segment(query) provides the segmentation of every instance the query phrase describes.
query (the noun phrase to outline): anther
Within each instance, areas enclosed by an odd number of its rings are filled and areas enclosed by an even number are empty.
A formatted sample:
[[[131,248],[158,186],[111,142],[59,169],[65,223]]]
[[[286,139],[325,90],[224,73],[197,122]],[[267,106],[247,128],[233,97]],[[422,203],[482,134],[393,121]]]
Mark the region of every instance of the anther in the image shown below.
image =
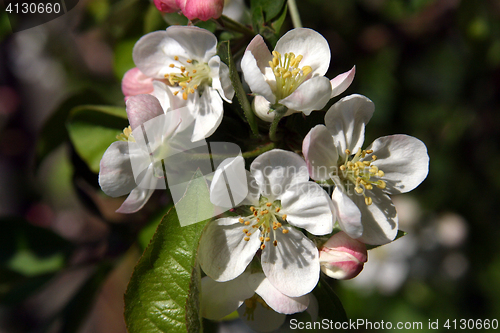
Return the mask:
[[[244,219],[243,218],[239,218],[239,222],[242,223],[244,223]]]
[[[280,211],[280,207],[276,207],[276,210],[274,211],[279,212]]]
[[[274,246],[277,246],[277,242],[278,244],[277,240],[274,240],[273,243]]]
[[[260,242],[264,242],[264,237],[262,236],[259,238]]]
[[[179,57],[178,56],[174,56],[174,60],[178,61],[179,59]]]
[[[372,198],[370,197],[365,197],[365,204],[367,205],[371,205],[372,203]]]
[[[254,206],[251,206],[250,209],[253,213],[255,210],[256,210]]]
[[[270,237],[266,237],[265,240],[267,242],[271,241],[270,240]]]
[[[169,66],[170,68],[174,68],[176,66],[174,64],[170,64]]]
[[[185,92],[184,91],[182,96],[184,100],[187,100],[188,98],[188,94]]]
[[[373,153],[373,150],[366,150],[366,153],[369,154]]]
[[[284,229],[283,228],[282,233],[285,234],[289,233],[289,230],[288,229]]]
[[[265,206],[269,207],[273,204],[269,202],[265,204],[267,205]]]
[[[265,244],[262,244],[260,248],[262,249],[260,250],[264,250],[265,248]]]
[[[386,174],[381,170],[379,170],[377,174],[378,177],[382,177]]]
[[[246,241],[249,241],[251,239],[248,237],[244,237],[245,242]]]
[[[285,220],[286,220],[287,216],[285,213],[283,216],[282,214],[282,219]]]
[[[380,179],[377,183],[377,187],[381,189],[385,189],[386,188],[386,184],[385,181],[381,180]]]
[[[351,151],[348,149],[345,150],[346,155],[351,155]]]
[[[245,233],[245,235],[248,231],[248,229],[243,229],[243,233]]]
[[[250,225],[250,221],[247,221],[243,224],[247,225]]]
[[[186,62],[188,63],[192,63],[192,60],[191,59],[187,59]]]

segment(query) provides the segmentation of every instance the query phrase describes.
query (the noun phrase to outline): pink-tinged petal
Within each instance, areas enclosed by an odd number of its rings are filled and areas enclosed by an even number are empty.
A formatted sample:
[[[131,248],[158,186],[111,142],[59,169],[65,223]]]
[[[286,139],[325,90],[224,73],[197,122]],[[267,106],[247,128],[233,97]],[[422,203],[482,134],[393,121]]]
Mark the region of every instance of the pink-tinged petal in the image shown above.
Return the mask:
[[[284,194],[281,198],[282,209],[282,213],[287,215],[287,222],[294,226],[302,228],[315,235],[323,235],[331,233],[333,228],[335,214],[332,210],[331,200],[328,195],[318,184],[311,182],[306,182],[291,186]]]
[[[229,74],[229,69],[227,65],[220,61],[220,58],[217,56],[213,56],[208,63],[212,73],[212,87],[217,90],[219,94],[226,102],[231,103],[235,92],[230,79]]]
[[[363,225],[363,235],[357,239],[365,244],[376,245],[381,245],[391,242],[396,237],[398,230],[398,218],[395,206],[389,196],[381,190],[375,187],[373,190],[367,191],[367,195],[371,197],[373,202],[371,205],[366,205],[364,197],[361,195],[354,195],[350,197],[358,207],[361,213],[361,221]]]
[[[323,76],[318,76],[310,79],[301,84],[293,93],[278,102],[281,104],[286,106],[290,109],[301,111],[308,116],[312,111],[321,109],[326,105],[330,98],[331,92],[331,85],[329,79]]]
[[[302,151],[308,167],[309,173],[312,179],[317,180],[329,180],[331,174],[337,174],[338,170],[337,166],[338,154],[331,135],[328,130],[324,125],[317,125],[309,131],[309,132],[303,140]]]
[[[259,156],[251,163],[250,170],[260,187],[260,193],[272,202],[275,200],[280,199],[290,186],[309,181],[309,175],[305,161],[298,155],[291,152],[278,149],[274,149]]]
[[[128,144],[127,142],[117,141],[111,144],[106,151],[103,156],[100,163],[99,180],[99,184],[104,193],[113,197],[118,197],[129,193],[137,186],[135,182],[130,159]]]
[[[201,237],[198,252],[198,258],[203,271],[209,276],[216,281],[223,282],[231,280],[243,273],[260,246],[260,232],[257,230],[251,235],[249,241],[244,240],[245,234],[243,230],[246,226],[240,224],[237,217],[235,218],[223,218],[210,222],[206,227]]]
[[[237,310],[240,317],[245,324],[253,330],[259,332],[272,332],[276,330],[285,322],[286,316],[285,314],[278,313],[271,309],[265,307],[257,301],[253,301],[254,308],[248,309],[245,303]],[[252,315],[248,314],[251,313]]]
[[[199,19],[203,21],[206,21],[212,18],[216,19],[220,17],[222,13],[224,5],[224,0],[186,0],[188,1],[181,0],[180,2],[185,3],[182,9],[182,13],[190,20]]]
[[[281,232],[276,232],[277,247],[270,242],[262,252],[261,262],[263,271],[266,276],[275,288],[285,295],[292,297],[298,297],[311,292],[318,283],[320,270],[318,250],[313,242],[306,237],[300,232],[290,227],[283,227],[289,231],[286,235]]]
[[[349,149],[353,155],[362,145],[364,141],[365,126],[372,117],[374,110],[374,106],[373,102],[364,96],[355,94],[343,98],[333,105],[327,112],[325,116],[325,124],[328,129],[334,138],[334,142],[337,147],[339,155],[345,158],[346,156],[345,150]]]
[[[169,37],[176,41],[189,56],[189,59],[194,59],[206,63],[217,53],[217,39],[214,34],[207,30],[193,26],[169,26],[166,31]],[[172,57],[176,55],[172,50],[164,49],[164,52]]]
[[[241,61],[241,67],[244,77],[245,82],[247,83],[253,93],[264,97],[272,104],[276,103],[276,99],[269,84],[267,83],[265,75],[265,66],[263,63],[268,56],[262,55],[263,51],[262,46],[254,49],[252,48],[246,50]],[[263,39],[258,34],[251,43],[251,44],[257,39],[256,45],[260,43],[258,38]],[[262,69],[258,66],[260,62],[261,67],[264,66]],[[269,50],[267,51],[270,56]]]
[[[312,68],[312,75],[313,77],[317,75],[322,76],[326,73],[330,65],[331,53],[327,40],[320,34],[312,29],[304,28],[296,28],[288,32],[279,39],[276,45],[275,50],[283,56],[287,53],[293,52],[297,56],[302,55],[303,58],[298,67],[309,66]]]
[[[394,135],[378,138],[366,149],[372,149],[377,157],[376,161],[372,163],[386,174],[380,178],[386,182],[386,191],[391,194],[397,194],[409,192],[418,186],[427,176],[428,172],[429,158],[425,144],[418,139],[411,136],[403,135]]]
[[[136,95],[129,98],[126,103],[126,108],[127,114],[131,128],[134,130],[139,127],[146,122],[154,118],[164,114],[164,112],[157,98],[151,95]]]
[[[250,284],[252,280],[260,281],[255,291],[275,312],[286,314],[291,314],[304,311],[307,309],[309,303],[309,299],[308,295],[297,297],[290,297],[285,295],[276,289],[268,280],[262,272],[249,276]]]
[[[337,186],[334,191],[332,195],[332,200],[336,209],[337,215],[337,220],[339,223],[341,229],[348,234],[351,238],[356,238],[360,237],[363,233],[363,225],[361,220],[362,216],[359,208],[344,191],[347,190],[355,192],[353,188],[343,189]]]
[[[155,5],[158,10],[164,13],[171,13],[176,12],[180,10],[179,6],[176,4],[176,0],[154,0]]]
[[[153,92],[153,78],[149,77],[145,75],[137,68],[133,68],[126,72],[122,80],[122,84],[121,85],[123,94],[127,97],[142,94],[149,94]]]
[[[332,89],[331,98],[332,98],[341,94],[342,93],[349,87],[353,80],[355,75],[355,65],[351,70],[341,74],[337,76],[329,82],[331,82]]]
[[[217,282],[207,276],[201,280],[201,301],[200,308],[201,316],[213,320],[218,320],[231,313],[237,310],[245,300],[253,296],[254,294],[254,289],[249,286],[248,279],[250,274],[245,272],[231,281],[223,282]]]
[[[262,36],[260,35],[256,35],[249,44],[246,49],[246,52],[250,51],[256,61],[257,65],[261,72],[261,73],[265,73],[266,67],[269,67],[269,61],[272,61],[273,57],[266,44]]]

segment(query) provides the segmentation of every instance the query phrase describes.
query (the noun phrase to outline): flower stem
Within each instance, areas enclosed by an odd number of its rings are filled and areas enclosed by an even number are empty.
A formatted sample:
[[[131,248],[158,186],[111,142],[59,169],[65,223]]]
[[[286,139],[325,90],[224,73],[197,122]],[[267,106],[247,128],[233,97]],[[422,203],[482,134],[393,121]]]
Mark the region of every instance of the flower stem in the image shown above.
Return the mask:
[[[301,20],[300,17],[296,4],[295,0],[288,0],[288,9],[289,9],[293,24],[294,28],[301,28],[302,26]]]
[[[224,15],[223,15],[217,20],[221,26],[233,31],[242,33],[251,37],[255,36],[255,32],[238,22]]]
[[[258,156],[263,153],[272,149],[275,148],[275,144],[274,142],[270,142],[263,146],[261,146],[257,148],[252,151],[250,151],[242,153],[243,158],[249,158]]]
[[[277,140],[276,133],[278,126],[279,123],[281,119],[286,113],[289,109],[285,106],[282,105],[280,106],[274,110],[275,114],[275,116],[273,121],[270,127],[269,134],[271,141],[276,142]]]

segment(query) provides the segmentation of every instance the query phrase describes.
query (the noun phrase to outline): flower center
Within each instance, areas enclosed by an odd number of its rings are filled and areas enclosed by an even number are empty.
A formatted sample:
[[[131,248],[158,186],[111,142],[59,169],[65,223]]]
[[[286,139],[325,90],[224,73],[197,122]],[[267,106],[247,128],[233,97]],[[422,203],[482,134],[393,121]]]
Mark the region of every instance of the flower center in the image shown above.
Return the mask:
[[[372,198],[366,195],[366,190],[372,190],[374,185],[383,190],[386,186],[386,182],[380,179],[376,180],[372,180],[371,177],[383,177],[385,173],[376,166],[371,164],[378,158],[375,154],[371,156],[372,161],[360,161],[360,159],[364,158],[368,155],[372,154],[373,150],[362,150],[359,148],[357,153],[350,159],[351,153],[349,149],[345,151],[347,155],[345,162],[339,166],[340,171],[340,177],[349,182],[355,185],[354,189],[357,194],[361,194],[364,196],[366,205],[372,205]]]
[[[118,139],[118,140],[127,142],[130,140],[131,142],[135,142],[135,138],[133,137],[132,132],[131,126],[127,126],[129,127],[124,128],[123,133],[121,133],[115,137]]]
[[[201,63],[196,60],[188,59],[185,60],[181,59],[177,56],[174,57],[178,64],[171,63],[168,67],[177,69],[181,72],[176,72],[165,74],[165,77],[169,82],[171,86],[180,86],[182,91],[182,96],[184,100],[187,100],[189,94],[193,94],[197,90],[202,88],[206,85],[211,85],[210,69],[207,63]],[[177,95],[180,91],[176,91],[173,95]],[[199,91],[200,95],[203,91]]]
[[[268,62],[275,76],[276,82],[276,97],[278,101],[290,95],[306,78],[312,71],[311,66],[305,66],[299,69],[299,64],[304,56],[300,55],[296,57],[294,53],[285,53],[283,57],[278,51],[273,51],[273,60]]]
[[[240,218],[239,222],[249,227],[242,230],[245,234],[244,240],[249,241],[251,236],[256,230],[260,230],[261,234],[260,240],[261,242],[261,251],[266,247],[265,243],[270,242],[272,237],[274,240],[272,245],[277,246],[276,233],[281,229],[282,234],[287,234],[289,231],[281,226],[286,222],[287,214],[280,214],[281,208],[281,203],[278,199],[272,203],[268,202],[267,198],[261,197],[259,207],[250,206],[250,210],[253,213],[245,218]]]

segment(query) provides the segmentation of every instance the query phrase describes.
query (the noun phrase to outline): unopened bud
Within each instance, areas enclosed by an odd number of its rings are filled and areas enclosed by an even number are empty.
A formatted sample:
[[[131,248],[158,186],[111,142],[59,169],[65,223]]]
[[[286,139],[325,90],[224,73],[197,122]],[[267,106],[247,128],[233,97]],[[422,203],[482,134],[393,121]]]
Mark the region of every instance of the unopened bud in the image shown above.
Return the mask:
[[[176,0],[154,0],[155,5],[158,10],[164,13],[171,13],[175,12],[180,11],[180,7],[177,5]]]
[[[367,252],[365,244],[351,238],[343,232],[338,232],[327,241],[320,250],[319,258],[322,272],[330,277],[341,280],[351,279],[357,276],[362,271],[364,264],[367,260]]]
[[[222,13],[224,5],[224,0],[176,0],[176,4],[180,8],[182,12],[189,20],[198,19],[205,21],[213,18],[216,19],[220,17]]]

